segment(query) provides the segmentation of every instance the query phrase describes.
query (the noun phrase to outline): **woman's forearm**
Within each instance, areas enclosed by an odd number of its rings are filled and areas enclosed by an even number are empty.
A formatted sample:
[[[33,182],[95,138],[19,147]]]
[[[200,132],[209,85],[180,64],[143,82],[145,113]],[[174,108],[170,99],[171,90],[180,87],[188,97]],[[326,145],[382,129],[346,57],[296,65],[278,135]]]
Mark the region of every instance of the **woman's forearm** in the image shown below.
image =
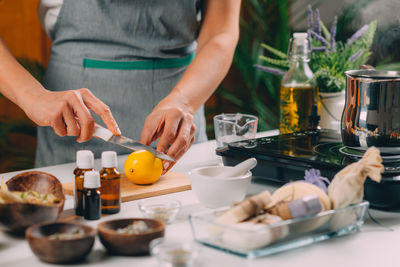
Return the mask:
[[[228,72],[239,36],[239,26],[240,0],[221,0],[215,1],[209,0],[206,5],[205,16],[198,40],[198,47],[195,58],[189,66],[180,80],[167,98],[178,98],[183,105],[193,114],[211,95],[215,90]]]
[[[32,98],[32,96],[39,94],[45,91],[41,84],[27,71],[19,64],[9,51],[4,43],[0,39],[0,92],[9,99],[23,109],[30,104],[28,103]]]
[[[222,33],[212,37],[203,47],[198,50],[195,58],[189,66],[181,79],[170,94],[173,95],[179,95],[188,107],[192,114],[209,98],[221,82],[227,73],[231,64],[233,55],[237,41],[237,37]]]

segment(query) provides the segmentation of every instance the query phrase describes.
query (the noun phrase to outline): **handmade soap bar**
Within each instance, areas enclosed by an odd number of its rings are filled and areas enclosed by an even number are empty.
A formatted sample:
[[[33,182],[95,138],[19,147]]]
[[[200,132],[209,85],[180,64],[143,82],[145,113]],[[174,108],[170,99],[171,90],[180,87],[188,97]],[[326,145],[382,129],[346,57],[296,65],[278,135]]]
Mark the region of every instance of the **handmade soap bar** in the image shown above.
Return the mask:
[[[220,216],[216,221],[217,223],[229,225],[236,224],[242,222],[251,217],[254,216],[270,206],[272,203],[272,199],[271,195],[267,190],[259,194],[249,197],[237,204],[232,207]],[[209,227],[209,232],[211,236],[215,236],[223,233],[224,229],[222,227],[218,227],[214,225]]]
[[[289,203],[288,204],[288,208],[290,212],[292,218],[296,218],[300,217],[319,213],[322,209],[322,205],[317,195],[311,195],[305,197],[301,199],[295,200]]]
[[[278,216],[273,215],[269,214],[264,214],[256,217],[248,221],[230,226],[225,230],[222,236],[222,239],[225,244],[232,248],[242,250],[248,250],[257,249],[268,245],[275,241],[281,239],[287,235],[289,231],[287,225],[283,225],[271,228],[268,226],[278,223],[283,220]]]
[[[329,198],[327,194],[320,188],[310,183],[303,181],[297,181],[285,185],[279,188],[273,193],[272,198],[275,204],[283,203],[287,203],[307,196],[313,195],[317,195],[323,207],[321,211],[330,210],[331,208],[331,203]]]
[[[280,216],[284,220],[296,218],[304,216],[316,214],[322,210],[322,205],[317,195],[310,195],[288,202],[278,202],[275,206],[268,210],[269,213]]]
[[[217,219],[217,223],[228,224],[232,224],[236,223],[241,222],[257,214],[261,211],[267,208],[271,205],[272,201],[271,195],[267,190],[261,193],[248,198],[237,204],[231,208]]]

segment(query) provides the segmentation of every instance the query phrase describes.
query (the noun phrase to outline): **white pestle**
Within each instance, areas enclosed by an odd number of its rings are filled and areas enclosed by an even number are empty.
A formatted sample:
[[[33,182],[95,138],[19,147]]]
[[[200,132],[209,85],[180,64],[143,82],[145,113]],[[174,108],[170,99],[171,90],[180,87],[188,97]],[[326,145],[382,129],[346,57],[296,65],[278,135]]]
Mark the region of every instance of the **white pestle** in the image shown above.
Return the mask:
[[[254,158],[250,158],[238,164],[233,167],[231,167],[227,170],[215,176],[216,177],[238,177],[248,173],[246,172],[254,168],[257,164],[257,160]]]

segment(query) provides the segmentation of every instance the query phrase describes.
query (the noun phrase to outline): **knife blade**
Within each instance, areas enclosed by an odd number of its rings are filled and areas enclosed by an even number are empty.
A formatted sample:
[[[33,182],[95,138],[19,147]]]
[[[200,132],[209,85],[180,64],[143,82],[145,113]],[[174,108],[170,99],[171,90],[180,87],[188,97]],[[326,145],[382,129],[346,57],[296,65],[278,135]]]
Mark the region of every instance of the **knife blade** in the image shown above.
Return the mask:
[[[95,123],[95,130],[93,136],[101,139],[107,142],[115,144],[129,149],[134,151],[139,150],[146,150],[150,152],[158,158],[169,161],[176,162],[176,160],[166,154],[159,152],[155,149],[153,147],[149,146],[143,144],[138,141],[128,138],[129,137],[114,135],[112,132],[105,128]]]

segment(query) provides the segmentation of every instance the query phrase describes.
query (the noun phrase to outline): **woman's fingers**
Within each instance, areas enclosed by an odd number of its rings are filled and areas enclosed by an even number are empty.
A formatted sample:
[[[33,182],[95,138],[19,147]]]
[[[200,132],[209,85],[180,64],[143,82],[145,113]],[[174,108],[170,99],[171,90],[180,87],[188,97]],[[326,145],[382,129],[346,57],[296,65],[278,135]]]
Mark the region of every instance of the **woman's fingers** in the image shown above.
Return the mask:
[[[192,115],[188,114],[184,114],[183,110],[179,108],[170,108],[172,109],[168,110],[166,115],[165,116],[165,120],[164,125],[160,139],[157,145],[157,150],[163,152],[165,152],[170,149],[168,149],[169,145],[172,145],[176,139],[178,134],[178,132],[182,126],[182,123],[186,123],[184,122],[188,119],[185,119],[187,115],[190,116]]]
[[[84,102],[79,91],[75,90],[73,90],[67,96],[69,100],[69,103],[72,107],[74,115],[77,119],[80,127],[80,133],[77,139],[78,142],[83,142],[87,141],[92,137],[94,130],[94,119],[92,115],[84,103]]]
[[[72,107],[68,107],[63,110],[63,118],[64,124],[65,122],[67,136],[79,136],[80,134],[80,127],[78,122],[75,117],[71,108]]]
[[[99,99],[91,93],[91,91],[85,88],[81,88],[83,89],[75,90],[75,91],[80,94],[81,98],[82,99],[84,104],[95,113],[100,116],[110,131],[117,135],[121,135],[121,132],[116,121],[115,120],[109,107],[105,104]]]
[[[193,116],[190,114],[186,114],[181,121],[178,133],[172,141],[168,150],[168,155],[176,159],[178,159],[188,150],[191,145],[192,138],[194,137],[195,129],[195,127],[193,123]]]
[[[59,113],[51,117],[50,125],[55,133],[60,136],[62,137],[66,135],[67,133],[66,126],[63,120],[63,118],[62,113]]]
[[[164,168],[162,174],[164,174],[168,172],[175,164],[177,162],[173,162],[165,161],[163,163]],[[180,158],[186,153],[187,149],[187,148],[182,147],[176,154],[176,159],[178,159]],[[189,147],[193,144],[195,140],[195,136],[193,134],[192,140],[191,138]]]
[[[54,106],[53,105],[51,109],[45,110],[47,111],[46,113],[42,112],[40,112],[40,116],[45,117],[44,124],[43,122],[42,126],[50,126],[56,134],[62,137],[66,135],[67,133],[66,126],[63,119],[63,111],[69,108],[68,105],[67,101],[61,101],[57,104],[59,105]],[[46,101],[45,103],[42,104],[46,104]]]
[[[160,115],[161,118],[157,118],[158,116],[151,113],[146,119],[143,127],[140,139],[140,142],[146,145],[150,145],[153,142],[159,137],[157,129],[162,126],[159,126],[163,121],[161,116]]]

